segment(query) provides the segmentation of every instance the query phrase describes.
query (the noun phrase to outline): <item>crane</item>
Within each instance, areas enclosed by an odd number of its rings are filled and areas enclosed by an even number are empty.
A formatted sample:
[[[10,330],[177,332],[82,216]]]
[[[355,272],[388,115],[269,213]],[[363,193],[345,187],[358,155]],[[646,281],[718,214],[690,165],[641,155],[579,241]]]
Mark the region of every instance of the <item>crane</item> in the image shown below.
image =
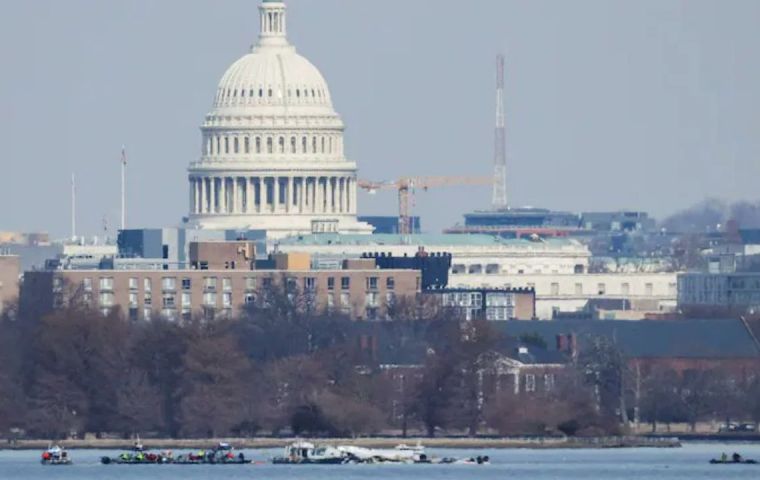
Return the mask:
[[[357,182],[358,187],[372,194],[382,190],[397,190],[398,194],[399,209],[398,224],[399,233],[403,235],[411,234],[411,206],[415,189],[420,188],[426,191],[433,187],[463,185],[493,185],[493,177],[426,176],[428,177],[403,177],[395,180],[385,181],[375,181],[361,180]]]

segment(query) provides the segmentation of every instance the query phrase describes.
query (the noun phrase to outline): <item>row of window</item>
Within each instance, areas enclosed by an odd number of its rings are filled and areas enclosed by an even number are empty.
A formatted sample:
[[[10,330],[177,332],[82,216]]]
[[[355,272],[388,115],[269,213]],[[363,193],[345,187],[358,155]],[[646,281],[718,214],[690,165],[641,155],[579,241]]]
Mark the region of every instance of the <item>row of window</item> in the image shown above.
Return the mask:
[[[275,137],[271,136],[264,137],[258,136],[254,137],[246,136],[214,136],[205,137],[205,154],[210,155],[263,153],[272,154],[299,154],[325,154],[340,153],[339,137],[335,135],[301,136],[299,140],[298,136],[290,136],[288,140],[286,136]]]
[[[454,264],[451,268],[452,274],[476,274],[497,275],[503,273],[509,273],[507,269],[503,269],[501,264],[473,264],[469,265],[461,264]],[[547,264],[542,268],[535,268],[531,273],[538,274],[542,274],[545,272],[549,272],[553,274],[560,274],[559,268],[550,268]],[[584,265],[562,265],[563,271],[572,271],[577,274],[584,273]],[[525,274],[527,268],[518,268],[516,274]]]
[[[269,102],[273,99],[283,99],[283,91],[279,88],[276,90],[271,87],[266,87],[260,86],[257,88],[253,87],[243,88],[220,88],[217,97],[217,102],[225,100],[230,101],[234,99],[240,99],[244,102],[246,98],[250,100],[257,99],[266,99],[265,101]],[[287,88],[286,94],[288,99],[318,100],[327,99],[327,94],[322,88],[309,88],[305,87],[291,88]]]
[[[161,282],[161,289],[165,292],[177,291],[177,277],[162,277]],[[203,277],[203,291],[212,292],[217,290],[220,282],[218,277]],[[114,286],[114,277],[100,277],[99,282],[99,292],[113,292]],[[302,287],[304,291],[314,291],[317,287],[317,277],[304,277]],[[380,277],[366,277],[366,290],[374,291],[379,289]],[[245,290],[257,290],[259,282],[259,277],[245,277]],[[232,279],[224,276],[221,280],[221,291],[228,292],[232,291]],[[136,277],[129,277],[128,283],[129,290],[133,292],[139,290],[140,280]],[[349,290],[351,285],[351,276],[340,277],[340,290]],[[152,291],[152,278],[142,278],[142,287],[147,295]],[[85,292],[91,292],[93,287],[92,278],[83,278],[82,287]],[[192,289],[192,278],[181,278],[181,289],[186,291]],[[286,279],[286,286],[290,292],[299,287],[296,283],[297,279],[291,277]],[[395,290],[395,277],[385,277],[385,289],[390,290]],[[327,290],[336,290],[336,277],[327,277]],[[272,277],[261,277],[263,288],[268,288],[272,286]],[[56,277],[56,282],[62,282],[62,278]]]

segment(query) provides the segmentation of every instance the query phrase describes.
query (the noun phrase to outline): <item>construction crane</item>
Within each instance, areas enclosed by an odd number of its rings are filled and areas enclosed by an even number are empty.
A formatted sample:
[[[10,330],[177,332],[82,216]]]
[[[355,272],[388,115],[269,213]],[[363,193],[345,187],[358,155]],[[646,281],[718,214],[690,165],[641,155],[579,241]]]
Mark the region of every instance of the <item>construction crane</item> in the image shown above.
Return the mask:
[[[371,194],[381,190],[398,190],[398,229],[400,234],[407,235],[412,232],[411,217],[411,209],[415,189],[422,189],[426,191],[430,188],[434,187],[464,185],[493,185],[494,177],[458,177],[433,176],[429,177],[406,177],[395,180],[385,181],[375,181],[359,180],[356,185]]]

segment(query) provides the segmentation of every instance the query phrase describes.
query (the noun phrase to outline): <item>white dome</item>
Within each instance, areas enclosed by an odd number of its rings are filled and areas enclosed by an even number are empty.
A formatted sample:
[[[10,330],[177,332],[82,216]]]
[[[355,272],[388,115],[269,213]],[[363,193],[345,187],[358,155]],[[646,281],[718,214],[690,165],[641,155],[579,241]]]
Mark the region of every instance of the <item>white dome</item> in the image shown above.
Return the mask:
[[[295,52],[294,47],[257,47],[254,51],[237,60],[224,74],[219,84],[214,104],[215,109],[263,107],[314,107],[314,113],[325,114],[334,114],[327,83],[317,68],[305,58]]]
[[[260,33],[257,46],[227,69],[219,83],[213,106],[201,127],[202,138],[201,155],[189,168],[190,204],[189,221],[199,228],[244,230],[249,229],[266,230],[269,238],[318,232],[371,233],[371,226],[356,219],[356,164],[344,156],[344,124],[333,108],[327,83],[317,68],[297,53],[286,38],[286,5],[278,0],[264,0],[260,5]]]

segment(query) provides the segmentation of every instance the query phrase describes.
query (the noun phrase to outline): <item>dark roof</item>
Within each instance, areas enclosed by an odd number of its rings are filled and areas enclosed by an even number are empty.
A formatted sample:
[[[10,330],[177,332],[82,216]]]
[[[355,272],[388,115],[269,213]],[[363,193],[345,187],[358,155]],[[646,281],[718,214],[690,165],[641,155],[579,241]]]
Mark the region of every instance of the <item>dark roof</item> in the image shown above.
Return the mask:
[[[579,320],[494,322],[510,336],[519,336],[525,334],[538,334],[546,341],[548,348],[556,350],[556,335],[574,333],[578,336],[579,349],[583,349],[584,343],[594,336],[603,336],[614,340],[626,355],[636,358],[684,358],[701,359],[760,358],[760,349],[742,321],[738,319],[680,320],[657,321],[653,320],[632,321],[590,320]]]
[[[739,234],[741,238],[743,244],[760,244],[760,229],[740,229]]]

